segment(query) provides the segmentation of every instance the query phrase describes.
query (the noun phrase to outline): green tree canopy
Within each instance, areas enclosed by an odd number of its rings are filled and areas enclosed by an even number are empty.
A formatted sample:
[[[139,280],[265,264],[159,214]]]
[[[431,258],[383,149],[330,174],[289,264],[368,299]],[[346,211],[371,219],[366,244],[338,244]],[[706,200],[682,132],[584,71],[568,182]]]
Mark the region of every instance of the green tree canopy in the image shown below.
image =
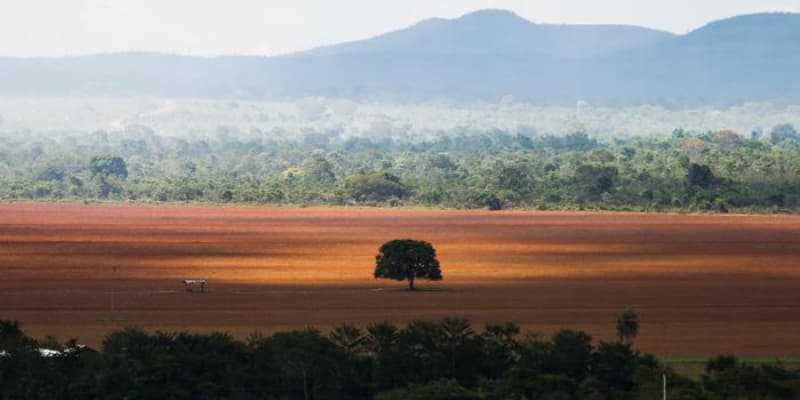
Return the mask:
[[[774,144],[778,144],[786,140],[797,140],[798,134],[795,128],[792,124],[782,124],[776,126],[771,130],[770,135],[770,141]]]
[[[706,165],[699,165],[693,163],[689,168],[688,175],[689,183],[693,186],[697,186],[703,188],[708,188],[712,186],[714,182],[715,178],[713,173],[710,168]]]
[[[618,339],[620,343],[629,343],[638,333],[639,329],[638,314],[634,310],[628,309],[618,316],[616,324],[616,331]]]
[[[312,183],[325,185],[330,184],[336,181],[336,177],[333,166],[323,155],[315,155],[312,159],[307,162],[305,168],[305,175]]]
[[[659,362],[655,357],[633,350],[631,344],[601,342],[593,348],[591,336],[579,331],[561,331],[548,340],[529,333],[519,337],[520,329],[515,324],[487,325],[483,332],[476,332],[468,321],[454,317],[436,321],[414,320],[401,327],[383,321],[364,327],[343,324],[327,335],[313,329],[276,333],[266,336],[255,332],[243,343],[224,333],[153,332],[130,328],[108,334],[99,353],[73,340],[63,344],[53,337],[37,341],[26,335],[15,321],[0,321],[0,399],[62,400],[85,399],[348,399],[361,400],[426,399],[466,400],[579,399],[661,399],[663,376],[667,376],[669,399],[703,400],[742,399],[781,400],[800,399],[800,370],[779,362],[760,365],[741,361],[733,356],[719,356],[709,361],[704,372],[692,379]]]
[[[598,166],[589,164],[585,164],[577,168],[575,175],[575,180],[584,196],[590,198],[598,196],[612,189],[619,173],[618,168],[614,166]]]
[[[399,281],[408,280],[409,290],[415,290],[414,281],[418,278],[432,280],[442,280],[442,275],[434,247],[429,242],[409,239],[393,240],[382,245],[376,258],[376,264],[374,275],[375,279],[391,279]]]
[[[90,169],[93,175],[106,176],[115,176],[121,179],[126,179],[128,176],[128,171],[126,163],[121,157],[115,156],[99,156],[91,158]]]
[[[399,177],[389,173],[375,173],[368,175],[361,175],[351,176],[346,179],[345,186],[351,197],[357,201],[384,201],[393,198],[404,198],[408,191],[406,187],[401,181]]]
[[[412,384],[405,388],[397,389],[379,394],[375,400],[476,400],[480,400],[482,397],[459,384],[456,380],[448,379],[442,379],[423,384]]]

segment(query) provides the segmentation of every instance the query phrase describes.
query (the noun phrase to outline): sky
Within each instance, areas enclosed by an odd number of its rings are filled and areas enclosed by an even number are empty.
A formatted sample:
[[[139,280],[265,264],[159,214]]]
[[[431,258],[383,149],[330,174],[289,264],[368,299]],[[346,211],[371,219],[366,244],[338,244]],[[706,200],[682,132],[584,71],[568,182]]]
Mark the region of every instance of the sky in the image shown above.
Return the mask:
[[[490,8],[508,9],[536,23],[602,23],[639,25],[679,33],[686,33],[711,21],[742,14],[769,11],[800,12],[800,0],[183,0],[0,0],[0,56],[56,56],[128,51],[150,51],[209,56],[228,54],[273,55],[303,50],[317,46],[361,39],[408,26],[428,17],[453,18],[475,10]]]

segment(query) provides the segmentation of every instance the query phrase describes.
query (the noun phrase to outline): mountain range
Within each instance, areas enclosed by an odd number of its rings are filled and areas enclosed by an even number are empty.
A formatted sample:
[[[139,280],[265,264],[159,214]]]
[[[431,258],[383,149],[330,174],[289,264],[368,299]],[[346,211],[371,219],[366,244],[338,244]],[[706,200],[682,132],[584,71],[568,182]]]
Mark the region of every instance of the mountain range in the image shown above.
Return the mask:
[[[422,100],[497,101],[506,96],[543,105],[572,104],[580,100],[603,105],[658,104],[667,106],[728,105],[754,101],[800,103],[800,14],[780,13],[746,15],[718,21],[683,35],[632,26],[614,25],[557,25],[533,23],[507,10],[482,10],[454,19],[428,19],[408,28],[365,40],[328,46],[283,56],[225,56],[209,58],[151,53],[119,53],[57,58],[0,58],[0,95],[119,95],[229,97],[266,99],[320,96],[383,100],[418,101]]]

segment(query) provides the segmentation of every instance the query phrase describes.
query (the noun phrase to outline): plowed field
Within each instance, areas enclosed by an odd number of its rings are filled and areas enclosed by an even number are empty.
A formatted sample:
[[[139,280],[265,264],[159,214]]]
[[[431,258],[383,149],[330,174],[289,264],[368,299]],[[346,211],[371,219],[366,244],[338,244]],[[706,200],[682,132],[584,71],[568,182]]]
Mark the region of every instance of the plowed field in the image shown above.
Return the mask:
[[[528,212],[440,211],[397,209],[343,209],[47,204],[0,204],[0,318],[18,319],[31,335],[77,336],[82,342],[97,346],[107,331],[126,326],[171,330],[228,331],[241,337],[255,330],[268,331],[313,325],[324,329],[339,322],[407,321],[411,319],[462,315],[478,323],[514,321],[530,330],[548,333],[560,327],[583,329],[604,340],[612,337],[615,314],[630,306],[639,311],[643,322],[638,347],[666,356],[702,356],[731,351],[744,356],[800,356],[800,217]],[[375,253],[382,243],[395,237],[430,240],[438,250],[445,281],[434,283],[419,282],[420,292],[409,294],[401,283],[371,279]],[[182,279],[208,279],[207,293],[185,293]]]

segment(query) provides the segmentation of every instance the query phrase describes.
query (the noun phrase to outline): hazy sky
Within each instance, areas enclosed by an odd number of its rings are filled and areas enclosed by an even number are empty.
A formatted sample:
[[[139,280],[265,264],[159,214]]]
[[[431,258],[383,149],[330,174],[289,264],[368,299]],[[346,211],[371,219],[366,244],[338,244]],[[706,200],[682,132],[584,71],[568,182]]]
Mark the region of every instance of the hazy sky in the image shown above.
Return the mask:
[[[558,23],[607,23],[634,24],[682,33],[701,26],[710,21],[739,14],[767,11],[800,11],[800,0],[190,0],[0,0],[0,55],[16,56],[80,54],[116,51],[139,50],[204,55],[231,54],[274,54],[306,49],[314,46],[364,38],[407,26],[427,17],[456,17],[474,10],[486,8],[502,8],[511,10],[535,22]]]

